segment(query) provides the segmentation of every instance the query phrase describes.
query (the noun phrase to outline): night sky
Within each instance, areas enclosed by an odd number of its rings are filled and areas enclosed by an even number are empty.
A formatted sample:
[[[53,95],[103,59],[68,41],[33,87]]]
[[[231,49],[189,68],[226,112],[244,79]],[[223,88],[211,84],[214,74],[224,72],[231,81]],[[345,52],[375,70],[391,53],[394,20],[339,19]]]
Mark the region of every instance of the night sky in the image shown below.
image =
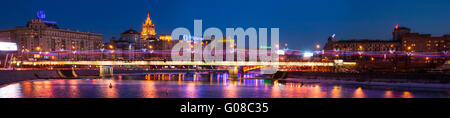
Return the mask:
[[[0,7],[0,29],[6,29],[18,26],[25,26],[27,21],[36,17],[37,10],[44,10],[47,16],[45,20],[56,21],[61,28],[88,32],[92,32],[104,34],[104,41],[109,40],[112,36],[119,37],[120,33],[131,28],[139,31],[149,11],[158,34],[170,34],[176,27],[188,27],[193,34],[193,19],[203,19],[203,30],[209,27],[219,27],[225,34],[225,28],[233,28],[240,27],[247,28],[251,27],[260,28],[280,28],[280,40],[283,44],[288,42],[290,49],[310,50],[316,43],[324,44],[331,34],[336,33],[339,40],[346,39],[375,39],[388,40],[392,39],[391,32],[396,24],[411,28],[413,32],[427,33],[437,36],[450,33],[450,0],[375,0],[369,1],[363,0],[258,0],[144,0],[22,0],[2,0]]]

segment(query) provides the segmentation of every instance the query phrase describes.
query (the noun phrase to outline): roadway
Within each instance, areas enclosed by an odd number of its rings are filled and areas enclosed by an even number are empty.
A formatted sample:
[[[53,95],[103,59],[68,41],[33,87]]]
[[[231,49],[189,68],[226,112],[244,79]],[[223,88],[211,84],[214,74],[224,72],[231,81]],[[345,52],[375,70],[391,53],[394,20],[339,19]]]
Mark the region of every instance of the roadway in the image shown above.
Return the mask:
[[[222,61],[214,62],[192,61],[18,61],[15,63],[19,63],[22,65],[95,65],[104,66],[127,65],[135,65],[135,66],[139,65],[143,66],[148,65],[169,65],[173,66],[182,65],[186,65],[209,66],[270,66],[274,65],[285,66],[336,66],[336,64],[332,62],[259,62],[237,61]],[[352,66],[356,65],[356,62],[344,62],[339,65],[347,65]]]

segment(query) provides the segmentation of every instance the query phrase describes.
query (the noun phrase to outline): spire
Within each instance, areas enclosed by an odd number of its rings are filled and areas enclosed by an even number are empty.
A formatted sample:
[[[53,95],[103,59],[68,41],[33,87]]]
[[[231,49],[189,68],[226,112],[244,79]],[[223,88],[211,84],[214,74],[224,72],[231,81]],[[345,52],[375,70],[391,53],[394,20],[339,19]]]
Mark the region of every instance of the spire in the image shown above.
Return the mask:
[[[152,22],[149,15],[149,11],[148,14],[147,18],[145,22],[145,24],[151,24]]]

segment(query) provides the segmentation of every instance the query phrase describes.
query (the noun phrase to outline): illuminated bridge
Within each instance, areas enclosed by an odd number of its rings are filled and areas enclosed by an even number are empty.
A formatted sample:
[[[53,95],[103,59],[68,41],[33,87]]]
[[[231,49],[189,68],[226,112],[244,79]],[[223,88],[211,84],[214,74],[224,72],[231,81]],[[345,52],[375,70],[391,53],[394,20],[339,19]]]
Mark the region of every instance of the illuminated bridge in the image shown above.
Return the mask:
[[[23,65],[88,65],[111,66],[119,65],[140,66],[145,66],[160,65],[162,66],[167,65],[172,66],[183,65],[190,66],[188,65],[205,66],[269,66],[273,65],[286,66],[336,66],[337,64],[333,62],[251,62],[227,61],[209,62],[199,61],[18,61],[15,63],[19,63]],[[343,62],[338,64],[343,65],[348,65],[352,66],[357,64],[354,62]]]
[[[263,67],[275,65],[281,66],[296,67],[304,67],[308,68],[313,67],[324,67],[347,66],[354,66],[357,64],[354,62],[336,62],[338,63],[330,62],[255,62],[223,61],[213,62],[193,61],[17,61],[16,64],[26,65],[31,66],[60,66],[71,65],[94,66],[100,66],[100,75],[112,75],[113,71],[113,66],[211,66],[222,67],[221,70],[227,70],[231,78],[238,78],[239,73],[245,73],[249,71],[259,69]],[[71,69],[73,70],[66,73],[75,73],[74,68]],[[178,69],[172,68],[178,70]]]

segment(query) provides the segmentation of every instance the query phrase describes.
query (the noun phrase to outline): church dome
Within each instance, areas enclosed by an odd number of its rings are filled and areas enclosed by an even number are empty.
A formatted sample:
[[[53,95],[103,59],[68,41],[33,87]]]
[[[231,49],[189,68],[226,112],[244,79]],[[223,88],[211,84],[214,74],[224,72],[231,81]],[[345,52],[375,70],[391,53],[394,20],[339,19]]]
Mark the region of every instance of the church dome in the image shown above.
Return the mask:
[[[140,33],[135,30],[131,29],[130,29],[126,31],[121,34],[135,34],[139,35]]]

